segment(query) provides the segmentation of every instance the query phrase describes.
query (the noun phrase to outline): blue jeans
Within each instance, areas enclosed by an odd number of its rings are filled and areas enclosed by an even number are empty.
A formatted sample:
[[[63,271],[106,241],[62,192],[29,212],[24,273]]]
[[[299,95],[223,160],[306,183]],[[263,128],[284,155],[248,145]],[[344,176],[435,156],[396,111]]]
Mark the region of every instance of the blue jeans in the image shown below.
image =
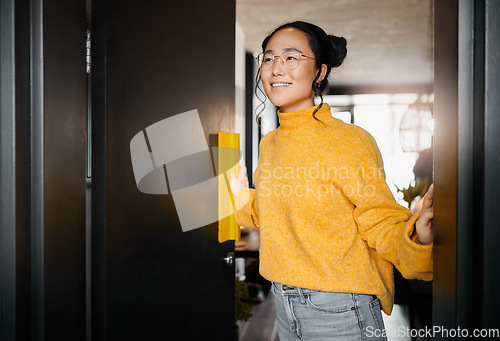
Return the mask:
[[[328,292],[291,286],[273,282],[271,291],[275,297],[278,331],[280,341],[321,341],[340,340],[344,341],[377,340],[386,340],[384,323],[382,318],[380,302],[376,296],[363,294],[334,292]]]

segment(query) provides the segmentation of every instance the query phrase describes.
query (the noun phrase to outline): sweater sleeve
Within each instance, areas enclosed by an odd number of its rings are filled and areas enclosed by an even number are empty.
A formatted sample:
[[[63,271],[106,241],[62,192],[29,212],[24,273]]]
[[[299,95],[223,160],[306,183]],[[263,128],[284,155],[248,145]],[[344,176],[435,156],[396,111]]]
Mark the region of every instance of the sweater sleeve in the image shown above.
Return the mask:
[[[414,225],[419,216],[419,212],[414,215],[407,209],[396,202],[386,183],[381,154],[373,138],[370,134],[362,130],[361,138],[354,141],[352,146],[356,151],[348,159],[350,171],[342,182],[342,189],[344,193],[354,206],[353,216],[358,228],[361,238],[367,242],[368,246],[376,250],[380,256],[394,264],[405,278],[411,279],[432,280],[433,274],[433,256],[432,251],[433,245],[422,245],[415,243],[412,237],[415,230]]]
[[[257,213],[256,193],[255,189],[247,188],[243,188],[239,190],[235,198],[235,221],[239,226],[255,228],[259,228],[259,221]]]

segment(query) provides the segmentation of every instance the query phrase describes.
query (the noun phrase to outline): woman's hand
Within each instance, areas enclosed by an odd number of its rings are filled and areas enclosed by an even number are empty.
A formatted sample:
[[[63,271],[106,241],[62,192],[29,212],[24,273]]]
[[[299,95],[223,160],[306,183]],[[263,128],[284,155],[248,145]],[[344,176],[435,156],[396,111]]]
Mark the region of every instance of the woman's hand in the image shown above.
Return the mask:
[[[419,244],[426,245],[433,243],[433,232],[432,228],[433,212],[433,194],[434,186],[432,183],[423,199],[422,209],[420,215],[415,224],[416,228],[417,236],[416,242]]]
[[[231,176],[231,178],[230,187],[233,194],[233,197],[237,197],[236,196],[240,189],[249,187],[249,182],[246,173],[246,168],[245,166],[240,164],[240,169],[239,174],[237,179],[232,171]]]

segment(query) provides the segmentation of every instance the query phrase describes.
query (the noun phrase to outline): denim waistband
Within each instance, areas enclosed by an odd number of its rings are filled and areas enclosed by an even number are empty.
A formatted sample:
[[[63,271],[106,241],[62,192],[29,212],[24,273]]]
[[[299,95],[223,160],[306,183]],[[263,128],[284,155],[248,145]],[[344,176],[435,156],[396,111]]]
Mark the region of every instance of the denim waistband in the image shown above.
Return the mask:
[[[371,298],[376,298],[377,296],[373,294],[366,294],[346,292],[333,292],[325,291],[314,289],[303,288],[286,284],[276,282],[272,282],[276,289],[284,295],[298,295],[303,297],[306,294],[317,292],[323,292],[335,294],[335,293],[340,294],[345,294],[359,296],[367,296]]]

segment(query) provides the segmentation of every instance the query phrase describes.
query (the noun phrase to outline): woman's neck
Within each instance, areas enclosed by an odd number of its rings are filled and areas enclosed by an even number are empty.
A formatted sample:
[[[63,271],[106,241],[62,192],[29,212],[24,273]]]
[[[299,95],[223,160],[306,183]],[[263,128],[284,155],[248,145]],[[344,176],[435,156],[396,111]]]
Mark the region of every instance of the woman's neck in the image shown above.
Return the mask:
[[[278,115],[280,127],[279,126],[280,130],[297,129],[303,129],[309,127],[315,127],[319,124],[326,123],[331,120],[331,108],[327,103],[323,103],[323,105],[317,110],[316,110],[318,106],[313,106],[301,110],[285,112],[282,112],[281,109],[278,111]],[[321,122],[319,122],[315,119],[319,119]],[[314,110],[316,112],[313,117]]]
[[[314,101],[314,96],[301,101],[292,103],[285,105],[283,105],[279,107],[279,111],[283,113],[292,112],[298,111],[310,108],[314,106],[315,106]]]

